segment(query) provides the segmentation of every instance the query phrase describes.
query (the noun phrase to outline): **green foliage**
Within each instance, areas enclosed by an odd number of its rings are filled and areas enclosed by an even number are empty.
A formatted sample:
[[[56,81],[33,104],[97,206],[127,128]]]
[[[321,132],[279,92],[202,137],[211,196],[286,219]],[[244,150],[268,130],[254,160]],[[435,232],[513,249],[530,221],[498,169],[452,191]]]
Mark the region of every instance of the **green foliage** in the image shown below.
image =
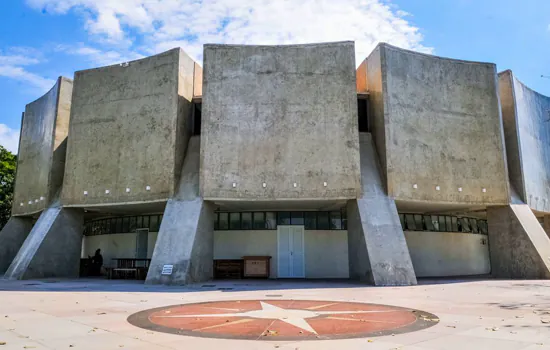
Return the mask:
[[[15,175],[17,163],[17,156],[8,151],[2,146],[0,146],[0,230],[7,222],[11,214],[11,211],[13,196],[15,181]]]

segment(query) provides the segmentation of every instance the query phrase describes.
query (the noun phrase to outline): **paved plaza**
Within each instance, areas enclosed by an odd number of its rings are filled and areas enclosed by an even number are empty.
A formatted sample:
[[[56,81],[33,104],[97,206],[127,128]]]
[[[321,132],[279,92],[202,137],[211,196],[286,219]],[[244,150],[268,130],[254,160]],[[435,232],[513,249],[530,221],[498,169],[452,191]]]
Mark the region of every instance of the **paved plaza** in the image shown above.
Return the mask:
[[[468,280],[426,280],[413,287],[370,287],[349,282],[283,281],[218,281],[185,287],[148,286],[134,281],[84,280],[0,281],[0,349],[90,349],[99,350],[122,349],[283,349],[287,350],[328,349],[458,349],[541,350],[550,349],[550,281]]]

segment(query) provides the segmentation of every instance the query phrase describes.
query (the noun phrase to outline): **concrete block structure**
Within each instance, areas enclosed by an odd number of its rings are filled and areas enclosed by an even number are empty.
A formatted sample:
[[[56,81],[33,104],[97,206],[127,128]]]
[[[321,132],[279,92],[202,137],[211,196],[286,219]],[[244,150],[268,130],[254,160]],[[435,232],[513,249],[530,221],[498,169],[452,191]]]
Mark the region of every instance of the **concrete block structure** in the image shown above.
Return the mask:
[[[497,75],[496,64],[454,60],[404,50],[382,43],[363,61],[356,65],[353,41],[289,46],[204,45],[204,70],[180,48],[131,62],[76,72],[71,97],[64,79],[48,94],[28,107],[23,122],[13,217],[0,234],[0,265],[7,278],[73,277],[97,249],[101,250],[106,271],[146,272],[145,283],[181,285],[221,278],[259,277],[353,279],[376,285],[415,285],[418,278],[483,275],[510,278],[550,278],[550,239],[543,229],[550,231],[548,117],[550,99],[528,89],[508,71]],[[67,124],[70,109],[66,152],[55,132]],[[47,133],[28,139],[47,125]]]

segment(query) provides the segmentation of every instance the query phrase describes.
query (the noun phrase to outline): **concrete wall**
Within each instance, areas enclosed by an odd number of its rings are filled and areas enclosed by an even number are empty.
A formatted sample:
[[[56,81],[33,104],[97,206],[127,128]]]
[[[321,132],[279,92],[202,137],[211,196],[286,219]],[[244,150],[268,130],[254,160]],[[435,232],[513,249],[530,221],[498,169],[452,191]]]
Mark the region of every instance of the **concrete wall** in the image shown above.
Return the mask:
[[[131,62],[127,65],[117,65],[76,72],[67,155],[67,164],[62,195],[62,204],[77,206],[166,200],[173,195],[180,173],[186,146],[188,142],[195,64],[181,49],[175,49],[155,56]]]
[[[510,180],[523,201],[529,205],[532,209],[543,212],[550,212],[550,122],[550,98],[533,91],[518,80],[511,71],[506,71],[499,74],[500,93],[503,109],[503,116]]]
[[[14,217],[12,216],[0,232],[0,276],[2,276],[7,270],[32,229],[33,225],[33,219],[26,217]]]
[[[354,44],[350,42],[289,46],[254,46],[204,45],[204,75],[201,141],[201,194],[206,199],[250,199],[257,200],[333,198],[356,198],[360,189],[359,159]]]
[[[349,278],[348,255],[348,232],[343,230],[313,231],[308,230],[304,231],[305,254],[305,278]],[[240,259],[244,256],[272,256],[270,274],[271,278],[277,278],[278,264],[277,230],[245,230],[241,231],[214,231],[214,259]]]
[[[478,204],[506,204],[508,200],[508,185],[497,84],[496,68],[494,64],[461,61],[442,58],[399,49],[385,44],[380,44],[367,60],[369,88],[373,133],[390,197],[401,200]],[[417,184],[418,188],[414,189],[412,184]]]
[[[101,249],[101,253],[104,259],[104,266],[114,266],[113,258],[136,258],[136,233],[125,233],[123,234],[114,234],[90,236],[85,236],[83,239],[84,244],[83,245],[82,257],[86,258],[95,254],[96,249]],[[150,259],[152,257],[158,233],[154,232],[149,232],[148,237],[147,257]]]
[[[54,194],[58,191],[63,179],[65,156],[65,140],[68,134],[69,114],[71,108],[72,80],[60,77],[50,91],[37,100],[27,105],[24,116],[22,120],[14,198],[13,202],[12,215],[26,215],[36,213],[46,208],[53,199]]]
[[[485,275],[491,272],[488,237],[483,235],[452,232],[435,232],[413,231],[405,231],[406,238],[415,272],[417,277],[441,277],[452,276]]]

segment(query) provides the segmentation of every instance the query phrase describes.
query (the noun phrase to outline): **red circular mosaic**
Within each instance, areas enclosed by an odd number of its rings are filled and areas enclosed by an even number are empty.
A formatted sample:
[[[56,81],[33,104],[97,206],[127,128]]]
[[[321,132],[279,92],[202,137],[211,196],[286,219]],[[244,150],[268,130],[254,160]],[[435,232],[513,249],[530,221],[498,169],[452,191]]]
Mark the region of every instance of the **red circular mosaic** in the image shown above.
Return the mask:
[[[242,301],[224,301],[172,306],[143,311],[130,316],[127,320],[133,325],[155,331],[203,337],[245,339],[256,340],[310,340],[367,337],[411,332],[436,325],[439,320],[435,315],[421,311],[391,306],[349,302],[301,300],[244,300]]]

